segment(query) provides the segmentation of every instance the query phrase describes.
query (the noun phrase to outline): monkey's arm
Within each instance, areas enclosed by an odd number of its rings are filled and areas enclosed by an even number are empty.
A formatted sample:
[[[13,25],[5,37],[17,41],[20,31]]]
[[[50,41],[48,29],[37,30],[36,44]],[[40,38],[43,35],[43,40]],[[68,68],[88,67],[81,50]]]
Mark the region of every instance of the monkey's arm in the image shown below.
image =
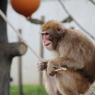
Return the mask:
[[[61,66],[62,67],[67,67],[67,68],[75,70],[80,69],[84,67],[84,62],[82,58],[80,57],[81,58],[76,58],[76,59],[72,57],[66,56],[62,57],[60,57],[53,59],[49,60],[41,61],[37,64],[38,70],[42,71],[46,69],[48,64],[49,63],[50,64],[54,64],[52,65],[56,64],[55,65],[57,64]]]
[[[65,57],[59,57],[55,59],[49,61],[51,62],[48,64],[56,64],[54,65],[59,64],[60,64],[61,67],[65,67],[75,70],[80,69],[84,67],[84,64],[82,60],[76,60],[73,58],[67,56]]]

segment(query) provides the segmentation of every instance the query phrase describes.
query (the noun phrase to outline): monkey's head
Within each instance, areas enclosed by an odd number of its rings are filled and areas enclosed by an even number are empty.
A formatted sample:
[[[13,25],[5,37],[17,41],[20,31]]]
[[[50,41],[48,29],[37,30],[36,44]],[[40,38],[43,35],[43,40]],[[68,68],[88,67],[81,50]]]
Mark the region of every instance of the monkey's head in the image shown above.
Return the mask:
[[[62,38],[65,33],[65,29],[66,30],[62,24],[56,21],[49,21],[43,25],[41,30],[43,30],[41,32],[43,40],[43,43],[45,47],[49,50],[56,50],[59,40]]]

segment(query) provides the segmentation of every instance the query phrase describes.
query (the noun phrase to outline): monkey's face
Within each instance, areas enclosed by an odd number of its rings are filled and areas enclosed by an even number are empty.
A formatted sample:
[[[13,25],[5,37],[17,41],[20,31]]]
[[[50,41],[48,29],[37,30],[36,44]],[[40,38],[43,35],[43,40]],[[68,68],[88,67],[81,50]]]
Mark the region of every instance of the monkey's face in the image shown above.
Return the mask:
[[[42,34],[43,42],[44,46],[49,50],[52,50],[53,48],[52,38],[50,34],[48,33],[50,32],[45,31],[40,34]]]
[[[49,50],[56,50],[58,44],[59,38],[60,40],[65,31],[64,27],[59,23],[54,21],[50,21],[48,22],[42,26],[42,30],[41,35],[42,33],[43,42],[44,46]]]

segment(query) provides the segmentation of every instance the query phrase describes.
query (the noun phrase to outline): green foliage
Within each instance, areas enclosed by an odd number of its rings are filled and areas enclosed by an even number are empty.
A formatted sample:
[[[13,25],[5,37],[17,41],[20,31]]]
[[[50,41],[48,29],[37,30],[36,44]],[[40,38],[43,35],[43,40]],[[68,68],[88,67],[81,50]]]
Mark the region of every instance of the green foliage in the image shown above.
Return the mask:
[[[23,95],[48,95],[46,92],[44,87],[43,86],[31,85],[24,85],[23,88]],[[19,95],[18,92],[18,86],[11,86],[10,89],[10,95]]]

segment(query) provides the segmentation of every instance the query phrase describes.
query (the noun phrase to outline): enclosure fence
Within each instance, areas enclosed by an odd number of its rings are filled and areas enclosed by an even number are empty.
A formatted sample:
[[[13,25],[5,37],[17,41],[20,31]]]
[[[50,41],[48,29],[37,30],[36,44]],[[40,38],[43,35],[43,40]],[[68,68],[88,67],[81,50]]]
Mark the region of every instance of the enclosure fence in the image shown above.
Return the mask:
[[[16,33],[21,40],[26,44],[26,46],[30,48],[30,49],[38,59],[44,61],[43,58],[40,57],[32,48],[21,35],[18,30],[16,30],[14,26],[10,23],[6,16],[2,11],[3,10],[0,10],[0,14],[3,19],[4,19],[6,23],[8,23],[11,27]]]

